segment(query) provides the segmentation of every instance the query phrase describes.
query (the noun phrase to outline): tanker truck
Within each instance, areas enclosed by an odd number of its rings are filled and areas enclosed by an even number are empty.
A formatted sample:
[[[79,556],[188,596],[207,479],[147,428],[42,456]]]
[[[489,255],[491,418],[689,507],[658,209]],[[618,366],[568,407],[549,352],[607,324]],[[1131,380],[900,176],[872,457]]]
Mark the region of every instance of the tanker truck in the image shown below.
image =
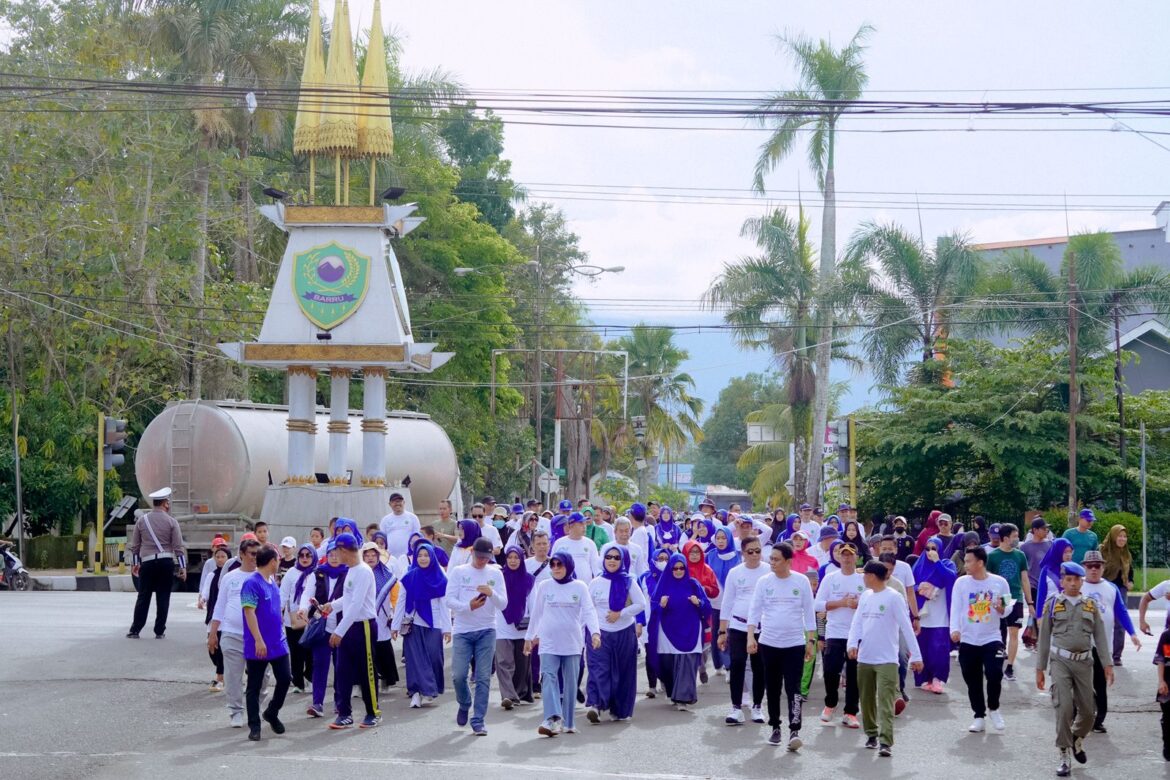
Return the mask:
[[[217,534],[235,541],[259,520],[266,490],[271,485],[280,485],[287,479],[288,407],[240,401],[174,401],[149,424],[139,439],[135,461],[136,480],[143,496],[166,485],[172,488],[171,508],[182,529],[188,555],[189,582],[198,582],[198,573],[210,552],[210,543]],[[455,518],[463,515],[456,451],[443,429],[426,414],[391,410],[386,417],[386,484],[407,485],[408,509],[418,515],[423,526],[436,520],[439,500],[451,499]],[[347,462],[355,470],[361,462],[361,412],[351,410]],[[277,544],[284,534],[294,535],[300,543],[308,540],[307,528],[282,528],[279,522],[270,522],[270,541]],[[322,480],[327,469],[328,436],[316,435],[315,468]],[[317,430],[328,430],[329,410],[317,408]],[[315,525],[325,526],[329,517],[322,517]]]

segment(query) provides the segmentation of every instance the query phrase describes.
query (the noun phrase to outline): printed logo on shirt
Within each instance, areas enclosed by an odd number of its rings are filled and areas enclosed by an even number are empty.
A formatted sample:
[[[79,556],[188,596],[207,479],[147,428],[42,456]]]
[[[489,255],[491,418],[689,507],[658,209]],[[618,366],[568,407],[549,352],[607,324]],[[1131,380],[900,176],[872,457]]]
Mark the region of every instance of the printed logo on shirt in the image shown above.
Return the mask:
[[[989,591],[983,591],[968,594],[967,623],[989,623],[991,619],[993,593]]]
[[[792,595],[795,596],[799,596],[799,589],[797,588],[793,588],[792,591]]]
[[[571,600],[575,603],[579,601],[579,596],[575,594],[571,595]]]
[[[773,586],[767,586],[765,589],[765,594],[768,596],[773,596],[775,591]]]
[[[884,613],[886,609],[886,605],[882,604],[879,604],[879,612],[880,612]]]

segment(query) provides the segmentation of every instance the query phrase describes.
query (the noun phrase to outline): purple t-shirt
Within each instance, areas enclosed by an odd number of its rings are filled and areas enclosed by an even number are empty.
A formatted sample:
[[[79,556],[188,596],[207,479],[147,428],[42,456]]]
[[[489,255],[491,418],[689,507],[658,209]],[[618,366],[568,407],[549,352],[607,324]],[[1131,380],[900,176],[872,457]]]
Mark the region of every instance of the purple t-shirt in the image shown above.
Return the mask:
[[[289,654],[281,614],[281,601],[279,587],[267,581],[262,574],[256,572],[243,583],[240,595],[241,608],[251,607],[255,609],[256,620],[267,651],[265,661]],[[244,655],[246,659],[256,660],[255,641],[245,618],[244,623]]]

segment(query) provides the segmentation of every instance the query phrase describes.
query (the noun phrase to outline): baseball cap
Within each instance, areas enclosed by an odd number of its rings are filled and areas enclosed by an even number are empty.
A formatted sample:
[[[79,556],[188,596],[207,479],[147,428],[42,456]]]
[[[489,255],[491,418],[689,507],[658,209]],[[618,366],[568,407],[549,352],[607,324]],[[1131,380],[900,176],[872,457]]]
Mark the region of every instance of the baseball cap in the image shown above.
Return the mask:
[[[473,544],[473,551],[476,556],[483,556],[490,557],[493,550],[491,541],[480,536]]]
[[[833,539],[839,536],[838,531],[833,527],[829,525],[826,525],[821,527],[818,538],[819,541],[823,541],[829,539]]]
[[[1079,518],[1087,520],[1091,523],[1095,522],[1096,518],[1094,513],[1092,509],[1086,508],[1079,511]]]
[[[227,540],[222,536],[217,536],[212,539],[211,546],[213,550],[218,547],[223,546],[227,546]]]
[[[525,508],[523,504],[518,503],[514,503],[511,508],[512,513],[519,514],[523,512]]]
[[[810,510],[813,508],[810,503],[802,503],[799,507],[799,511]]]
[[[1031,524],[1031,528],[1034,529],[1047,528],[1048,526],[1046,522],[1043,517],[1037,517],[1032,520]]]
[[[400,500],[404,500],[403,494],[399,492],[392,492],[389,497],[388,501]]]
[[[1099,564],[1103,565],[1105,561],[1102,555],[1099,551],[1094,550],[1086,552],[1082,560],[1082,564],[1086,566],[1090,564]]]
[[[297,543],[295,538],[291,536],[287,536],[282,539],[280,543],[282,547],[295,548],[297,547]]]
[[[482,503],[486,504],[490,503],[495,504],[496,502],[493,496],[487,495],[482,498]]]
[[[343,532],[335,537],[334,541],[336,548],[356,551],[359,547],[357,538],[352,534],[348,532]]]
[[[571,501],[567,499],[562,499],[558,504],[558,510],[562,512],[571,512],[573,509],[573,505]]]
[[[845,542],[847,543],[842,543],[839,547],[838,553],[850,552],[855,555],[857,554],[857,550],[855,546],[851,543]]]
[[[240,541],[258,541],[257,536],[252,532],[247,532],[241,536]]]
[[[584,517],[582,513],[574,512],[567,517],[566,525],[574,523],[584,523]]]
[[[840,503],[837,511],[840,512],[850,510],[852,509],[851,505],[847,503]]]

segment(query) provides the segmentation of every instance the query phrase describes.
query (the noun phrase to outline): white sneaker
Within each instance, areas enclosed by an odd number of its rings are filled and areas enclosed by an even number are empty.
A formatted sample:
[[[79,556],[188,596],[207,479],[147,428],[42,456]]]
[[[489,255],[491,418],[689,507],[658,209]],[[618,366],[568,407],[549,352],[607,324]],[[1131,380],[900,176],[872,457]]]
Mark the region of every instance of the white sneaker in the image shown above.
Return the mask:
[[[417,692],[411,696],[410,704],[410,708],[421,708],[421,695]]]
[[[737,707],[732,707],[725,719],[725,723],[730,726],[739,725],[743,724],[745,722],[745,718],[742,709]]]
[[[230,727],[235,728],[242,728],[244,724],[243,713],[232,713],[230,716]]]
[[[820,716],[820,720],[824,723],[831,723],[834,717],[835,712],[835,708],[828,707],[826,706],[822,711]]]
[[[970,726],[969,725],[968,731],[972,733],[980,733],[985,731],[985,722],[984,718],[975,718]]]
[[[424,696],[421,702],[425,705],[429,705],[434,703],[436,697]]]
[[[1005,730],[1006,726],[1004,719],[1000,712],[997,710],[990,710],[988,713],[988,717],[994,729],[1001,732]]]
[[[690,708],[688,704],[680,702],[675,703],[675,709],[680,712],[688,712]]]
[[[755,723],[763,723],[767,721],[760,706],[753,706],[751,709],[751,720]]]

